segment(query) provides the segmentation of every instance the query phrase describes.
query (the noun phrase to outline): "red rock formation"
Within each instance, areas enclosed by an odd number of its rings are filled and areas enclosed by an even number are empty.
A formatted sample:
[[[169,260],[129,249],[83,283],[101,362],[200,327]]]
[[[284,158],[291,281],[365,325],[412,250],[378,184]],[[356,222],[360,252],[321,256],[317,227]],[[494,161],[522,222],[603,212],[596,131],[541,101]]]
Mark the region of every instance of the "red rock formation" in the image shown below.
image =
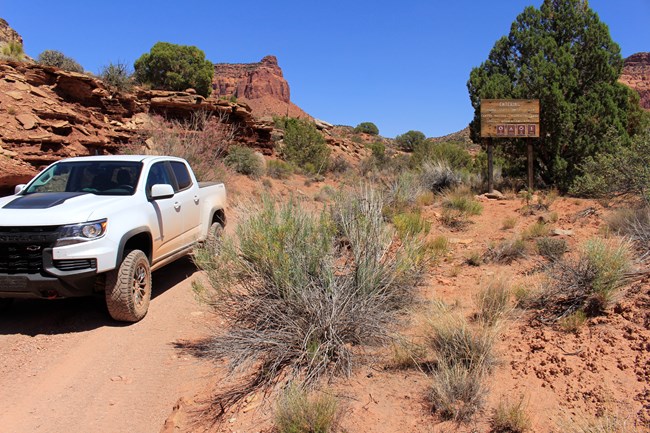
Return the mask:
[[[239,64],[215,64],[215,74],[213,80],[213,90],[212,97],[217,99],[222,98],[228,99],[234,97],[250,106],[254,115],[258,117],[270,115],[288,115],[292,117],[309,117],[306,113],[290,101],[290,89],[275,56],[266,56],[259,63]]]
[[[0,43],[17,42],[23,45],[23,39],[14,29],[10,27],[6,20],[0,18]]]
[[[645,110],[650,110],[650,52],[640,52],[632,55],[625,60],[623,71],[619,81],[624,84],[637,91],[640,96],[640,104]]]
[[[251,108],[243,103],[224,100],[206,99],[198,95],[185,92],[172,92],[149,90],[141,90],[134,94],[112,93],[100,80],[86,75],[30,63],[0,61],[0,194],[8,194],[15,184],[26,182],[43,166],[66,157],[94,154],[116,153],[133,139],[148,122],[148,113],[159,114],[172,118],[189,118],[192,113],[199,110],[215,113],[225,122],[236,126],[235,141],[258,148],[267,153],[272,153],[273,147],[271,136],[273,125],[256,120],[251,113]]]

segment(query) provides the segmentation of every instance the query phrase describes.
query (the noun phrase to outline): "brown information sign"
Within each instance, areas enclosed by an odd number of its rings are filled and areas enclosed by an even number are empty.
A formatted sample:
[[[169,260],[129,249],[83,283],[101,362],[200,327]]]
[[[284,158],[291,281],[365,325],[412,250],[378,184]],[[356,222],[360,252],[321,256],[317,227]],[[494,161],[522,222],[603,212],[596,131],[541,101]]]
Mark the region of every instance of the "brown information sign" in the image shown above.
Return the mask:
[[[511,137],[515,138],[520,137],[539,137],[539,114],[540,110],[539,100],[507,99],[483,99],[481,103],[481,137],[507,138]]]

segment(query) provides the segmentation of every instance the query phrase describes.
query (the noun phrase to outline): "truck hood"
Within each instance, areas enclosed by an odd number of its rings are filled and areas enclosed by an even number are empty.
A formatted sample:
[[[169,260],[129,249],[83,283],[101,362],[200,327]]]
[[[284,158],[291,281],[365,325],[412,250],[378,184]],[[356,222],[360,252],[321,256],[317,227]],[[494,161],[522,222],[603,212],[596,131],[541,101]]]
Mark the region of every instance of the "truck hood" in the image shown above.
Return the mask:
[[[130,198],[132,196],[100,196],[88,193],[35,193],[26,195],[16,195],[0,198],[0,226],[58,225],[79,223],[108,216],[96,214],[93,219],[93,213],[101,208],[115,211],[118,203]]]

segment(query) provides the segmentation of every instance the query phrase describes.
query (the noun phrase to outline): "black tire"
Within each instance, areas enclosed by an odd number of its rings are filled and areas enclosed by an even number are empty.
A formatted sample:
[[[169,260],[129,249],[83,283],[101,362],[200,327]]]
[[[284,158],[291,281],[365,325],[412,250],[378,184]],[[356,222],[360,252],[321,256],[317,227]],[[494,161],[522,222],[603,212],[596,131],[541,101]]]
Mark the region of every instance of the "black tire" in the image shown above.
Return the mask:
[[[10,308],[14,300],[13,298],[0,298],[0,311],[4,311]]]
[[[151,297],[152,285],[151,273],[149,261],[145,253],[139,250],[133,250],[126,255],[119,267],[107,273],[106,277],[105,298],[109,313],[114,320],[129,322],[136,322],[142,319],[147,313]]]
[[[215,255],[219,254],[221,248],[221,244],[223,232],[223,227],[219,222],[214,222],[209,228],[205,243],[205,247]]]

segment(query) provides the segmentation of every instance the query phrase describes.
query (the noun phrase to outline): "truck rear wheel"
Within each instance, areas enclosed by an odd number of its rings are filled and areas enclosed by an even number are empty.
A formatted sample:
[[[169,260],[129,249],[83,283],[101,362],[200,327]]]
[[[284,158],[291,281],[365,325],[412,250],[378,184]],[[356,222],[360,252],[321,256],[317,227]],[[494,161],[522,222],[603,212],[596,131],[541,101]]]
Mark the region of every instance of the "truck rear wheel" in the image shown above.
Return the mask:
[[[205,247],[212,253],[216,255],[220,252],[223,232],[223,227],[219,222],[215,222],[210,226],[205,243]]]
[[[132,250],[125,257],[119,267],[109,272],[106,277],[105,296],[109,313],[114,320],[129,322],[136,322],[140,320],[146,315],[149,306],[152,288],[152,282],[149,262],[145,253],[139,250]]]

